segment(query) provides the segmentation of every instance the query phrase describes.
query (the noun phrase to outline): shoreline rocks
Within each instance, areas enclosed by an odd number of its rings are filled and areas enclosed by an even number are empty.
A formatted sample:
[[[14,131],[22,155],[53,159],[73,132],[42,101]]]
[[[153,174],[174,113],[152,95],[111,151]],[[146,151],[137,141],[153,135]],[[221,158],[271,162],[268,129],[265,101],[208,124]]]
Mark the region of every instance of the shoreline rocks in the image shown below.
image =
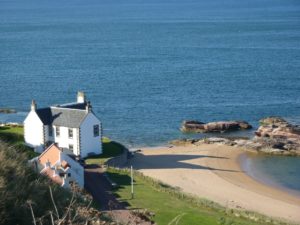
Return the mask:
[[[289,123],[285,120],[279,117],[269,117],[261,120],[260,121],[261,126],[260,126],[255,133],[255,140],[262,143],[264,145],[270,146],[272,148],[288,151],[292,150],[296,150],[300,151],[300,125],[294,125]]]
[[[234,146],[242,148],[253,151],[271,154],[288,155],[296,155],[300,156],[300,126],[291,124],[285,120],[279,117],[269,117],[261,120],[260,121],[261,126],[257,130],[254,137],[252,139],[240,137],[211,137],[199,139],[186,139],[171,141],[170,143],[174,145],[182,145],[186,146],[190,145],[213,144],[220,144]],[[195,124],[193,120],[191,124]],[[203,122],[199,125],[203,126]]]
[[[252,127],[248,122],[244,121],[222,121],[205,123],[197,121],[190,120],[188,121],[183,121],[181,129],[182,132],[206,133],[213,132],[217,132],[221,133],[229,131],[234,131],[247,129],[251,129]]]

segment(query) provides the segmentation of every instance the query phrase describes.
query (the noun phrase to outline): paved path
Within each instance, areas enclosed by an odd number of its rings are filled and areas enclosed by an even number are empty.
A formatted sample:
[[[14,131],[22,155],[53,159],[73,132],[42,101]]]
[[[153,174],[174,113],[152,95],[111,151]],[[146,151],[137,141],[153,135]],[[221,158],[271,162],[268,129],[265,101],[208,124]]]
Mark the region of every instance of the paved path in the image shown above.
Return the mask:
[[[104,169],[96,165],[88,165],[88,166],[85,170],[85,188],[101,206],[101,210],[123,209],[125,209],[125,205],[124,205],[117,201],[117,200],[113,194],[111,184],[110,184],[105,176]]]

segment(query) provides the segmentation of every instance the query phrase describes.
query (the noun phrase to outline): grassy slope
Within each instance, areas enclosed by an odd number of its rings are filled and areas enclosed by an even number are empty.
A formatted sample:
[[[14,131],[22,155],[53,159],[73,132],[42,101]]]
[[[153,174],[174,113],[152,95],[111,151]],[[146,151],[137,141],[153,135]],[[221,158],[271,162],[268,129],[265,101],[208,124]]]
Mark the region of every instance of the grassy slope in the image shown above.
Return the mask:
[[[130,179],[128,171],[122,171],[110,168],[108,174],[112,180],[120,186],[114,191],[120,200],[128,203],[130,208],[140,208],[147,209],[155,213],[154,220],[158,225],[162,225],[169,224],[177,215],[183,215],[178,223],[174,222],[173,224],[184,225],[198,224],[205,225],[230,224],[252,225],[266,224],[267,218],[261,217],[255,214],[253,214],[256,218],[260,218],[261,223],[244,217],[249,217],[250,214],[241,212],[239,217],[233,215],[237,212],[227,209],[211,202],[186,196],[180,197],[180,192],[176,191],[174,188],[168,187],[153,180],[136,174],[135,179],[134,191],[135,195],[134,199],[131,199]]]
[[[31,200],[35,215],[39,217],[46,214],[52,207],[49,192],[49,186],[52,187],[53,193],[58,200],[57,202],[61,209],[67,205],[71,195],[58,186],[52,183],[46,177],[41,177],[32,170],[27,164],[28,154],[25,152],[20,152],[20,150],[5,143],[0,142],[0,199],[6,201],[0,201],[0,224],[32,224],[32,217],[27,202]],[[2,129],[0,136],[1,139],[3,136]],[[21,130],[17,131],[21,133]]]
[[[89,157],[84,161],[88,164],[103,164],[109,159],[116,156],[121,154],[123,152],[124,146],[116,142],[112,141],[108,138],[104,137],[102,141],[103,143],[103,154],[96,156]]]
[[[54,214],[55,210],[50,196],[49,187],[51,187],[53,194],[60,216],[61,216],[66,212],[66,208],[69,206],[72,195],[70,191],[62,188],[52,182],[47,178],[36,173],[29,167],[28,168],[27,160],[37,155],[32,149],[24,145],[23,132],[23,127],[0,127],[0,199],[5,201],[0,201],[0,225],[19,224],[33,224],[32,217],[28,203],[28,202],[32,202],[32,207],[36,218],[43,218],[40,224],[51,224],[49,213],[52,210],[54,219],[56,219]],[[84,200],[80,197],[76,196],[73,204],[69,212],[71,217],[73,218],[75,212],[78,213],[74,224],[86,224],[86,221],[95,218],[103,222],[106,221],[101,214],[99,219],[98,211],[96,211],[92,208],[97,208],[93,201],[91,210],[86,208],[89,202],[90,196],[84,194]]]
[[[6,127],[0,127],[0,139],[5,142],[15,147],[18,151],[26,154],[28,158],[33,158],[38,155],[38,154],[34,152],[32,148],[29,147],[24,144],[24,139],[23,135],[24,131],[24,128],[22,127],[4,126]]]

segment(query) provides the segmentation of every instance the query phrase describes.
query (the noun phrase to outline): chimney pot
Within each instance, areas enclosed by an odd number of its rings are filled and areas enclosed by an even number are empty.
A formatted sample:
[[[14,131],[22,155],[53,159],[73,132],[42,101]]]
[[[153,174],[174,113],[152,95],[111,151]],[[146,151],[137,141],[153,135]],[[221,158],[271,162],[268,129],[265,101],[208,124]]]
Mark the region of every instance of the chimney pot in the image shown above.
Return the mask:
[[[32,100],[31,105],[31,109],[32,111],[36,111],[37,107],[37,105],[35,101],[36,100]]]
[[[80,91],[78,91],[77,96],[77,103],[85,103],[86,101],[85,93]]]

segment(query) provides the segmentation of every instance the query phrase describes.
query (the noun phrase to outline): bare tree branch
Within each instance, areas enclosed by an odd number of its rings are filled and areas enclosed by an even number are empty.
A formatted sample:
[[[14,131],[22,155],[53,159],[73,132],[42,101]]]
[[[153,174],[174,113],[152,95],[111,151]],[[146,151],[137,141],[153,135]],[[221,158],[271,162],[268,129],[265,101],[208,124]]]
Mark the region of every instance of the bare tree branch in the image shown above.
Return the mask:
[[[50,185],[49,187],[51,199],[55,209],[57,218],[59,219],[59,215],[58,210],[55,203],[53,196],[52,189]]]
[[[73,192],[71,200],[66,212],[65,213],[61,220],[59,221],[58,225],[60,225],[66,218],[69,214],[69,212],[71,208],[74,204],[76,201],[75,199],[74,201],[74,196],[75,196],[74,192]]]
[[[50,211],[50,213],[51,221],[52,225],[55,225],[52,213],[52,211]]]
[[[30,208],[33,220],[34,225],[36,225],[36,221],[34,213],[32,206],[32,202],[31,201],[27,201],[28,204]]]

